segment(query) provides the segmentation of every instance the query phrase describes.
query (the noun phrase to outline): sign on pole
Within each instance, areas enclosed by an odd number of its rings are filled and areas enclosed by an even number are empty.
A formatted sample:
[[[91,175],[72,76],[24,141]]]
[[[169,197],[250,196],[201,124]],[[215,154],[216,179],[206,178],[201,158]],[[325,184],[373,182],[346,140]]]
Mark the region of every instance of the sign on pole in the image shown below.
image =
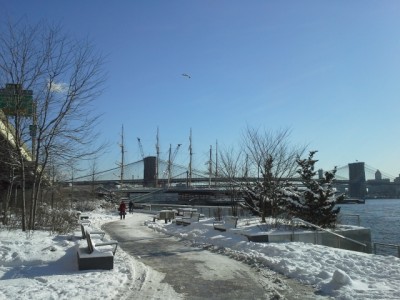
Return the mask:
[[[23,90],[21,84],[6,84],[6,86],[4,89],[0,89],[0,107],[6,115],[17,116],[15,115],[28,116],[32,116],[33,112],[33,90]]]

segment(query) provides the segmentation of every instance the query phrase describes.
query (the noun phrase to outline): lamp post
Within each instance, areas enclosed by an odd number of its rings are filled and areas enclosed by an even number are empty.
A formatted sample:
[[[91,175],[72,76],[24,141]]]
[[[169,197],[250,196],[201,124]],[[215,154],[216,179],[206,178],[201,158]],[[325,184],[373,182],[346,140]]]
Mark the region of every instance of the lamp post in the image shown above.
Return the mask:
[[[32,139],[32,160],[35,161],[36,155],[36,144],[37,126],[36,107],[36,103],[34,102],[32,102],[32,122],[33,124],[29,126],[31,139]]]

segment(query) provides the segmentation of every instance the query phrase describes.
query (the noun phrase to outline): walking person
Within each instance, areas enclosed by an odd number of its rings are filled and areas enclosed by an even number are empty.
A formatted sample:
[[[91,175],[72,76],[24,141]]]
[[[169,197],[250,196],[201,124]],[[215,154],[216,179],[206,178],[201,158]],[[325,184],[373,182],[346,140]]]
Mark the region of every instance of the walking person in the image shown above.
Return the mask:
[[[129,205],[129,213],[132,213],[133,211],[133,204],[132,200],[130,200]]]
[[[126,205],[124,201],[121,201],[120,205],[118,210],[119,210],[120,217],[121,221],[123,219],[125,219],[126,211]]]

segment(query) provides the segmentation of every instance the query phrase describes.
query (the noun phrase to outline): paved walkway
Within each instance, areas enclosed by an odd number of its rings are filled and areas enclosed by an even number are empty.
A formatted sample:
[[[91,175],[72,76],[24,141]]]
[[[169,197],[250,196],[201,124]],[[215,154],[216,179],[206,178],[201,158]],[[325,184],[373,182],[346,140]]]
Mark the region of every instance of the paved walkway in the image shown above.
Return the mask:
[[[228,257],[199,248],[190,246],[189,241],[181,241],[175,238],[154,231],[143,225],[143,221],[151,219],[149,215],[135,213],[125,219],[105,224],[103,228],[112,238],[118,240],[121,248],[135,258],[157,271],[166,274],[163,282],[172,286],[177,293],[181,294],[186,299],[322,299],[316,295],[311,287],[300,285],[295,281],[289,280],[273,272],[263,271],[261,272],[244,263],[232,259]]]

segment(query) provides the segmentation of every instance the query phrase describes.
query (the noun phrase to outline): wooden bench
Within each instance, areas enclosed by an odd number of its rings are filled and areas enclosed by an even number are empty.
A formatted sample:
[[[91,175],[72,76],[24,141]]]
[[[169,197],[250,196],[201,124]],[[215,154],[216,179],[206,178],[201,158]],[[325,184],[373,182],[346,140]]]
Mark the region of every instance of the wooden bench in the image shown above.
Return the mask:
[[[79,216],[80,220],[88,220],[89,218],[90,217],[86,214],[80,214]]]
[[[180,212],[180,217],[176,217],[175,221],[176,225],[189,225],[190,223],[190,221],[189,221],[192,217],[193,213],[195,213],[195,212],[187,210]]]
[[[236,228],[237,226],[238,219],[239,218],[231,216],[233,217],[223,217],[225,218],[221,221],[215,221],[213,222],[213,226],[215,230],[224,231],[228,230],[226,229]]]
[[[177,215],[179,216],[183,216],[189,214],[198,212],[197,211],[197,209],[188,207],[183,207],[185,208],[178,208],[177,211]]]
[[[182,218],[181,223],[184,227],[185,226],[189,225],[194,222],[199,222],[200,216],[201,216],[200,213],[194,212],[193,212],[189,218]]]
[[[157,215],[153,216],[153,221],[154,223],[156,219],[161,220],[165,220],[165,223],[171,222],[171,220],[175,218],[175,212],[171,210],[161,210]]]
[[[113,269],[114,257],[117,249],[118,243],[117,241],[95,242],[92,239],[91,233],[87,230],[85,233],[87,243],[87,247],[78,247],[77,252],[78,266],[79,270],[102,269],[108,270]],[[111,251],[107,249],[109,251],[100,251],[96,248],[105,246],[110,246]]]
[[[89,215],[85,214],[82,214],[82,212],[77,212],[77,214],[78,222],[82,222],[83,220],[83,222],[87,221],[90,222],[89,219]]]

